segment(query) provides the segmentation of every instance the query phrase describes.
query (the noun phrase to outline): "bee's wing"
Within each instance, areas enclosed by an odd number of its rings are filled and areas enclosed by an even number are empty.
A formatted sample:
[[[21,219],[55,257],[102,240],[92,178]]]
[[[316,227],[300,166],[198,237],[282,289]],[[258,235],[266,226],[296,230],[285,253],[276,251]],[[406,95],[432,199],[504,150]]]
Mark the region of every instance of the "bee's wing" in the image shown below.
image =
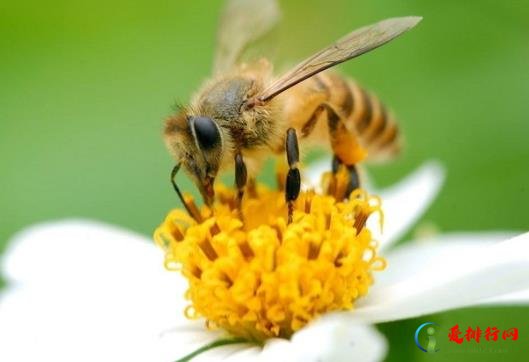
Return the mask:
[[[255,41],[270,31],[280,18],[280,12],[276,0],[228,0],[221,16],[217,38],[217,47],[214,62],[214,73],[217,74],[229,70],[237,61],[242,52],[250,43]]]
[[[324,70],[358,56],[376,48],[388,42],[416,25],[423,18],[419,17],[403,17],[387,19],[372,25],[361,28],[352,32],[328,47],[318,52],[299,64],[290,71],[279,78],[257,96],[260,101],[268,101],[287,89],[312,76]]]

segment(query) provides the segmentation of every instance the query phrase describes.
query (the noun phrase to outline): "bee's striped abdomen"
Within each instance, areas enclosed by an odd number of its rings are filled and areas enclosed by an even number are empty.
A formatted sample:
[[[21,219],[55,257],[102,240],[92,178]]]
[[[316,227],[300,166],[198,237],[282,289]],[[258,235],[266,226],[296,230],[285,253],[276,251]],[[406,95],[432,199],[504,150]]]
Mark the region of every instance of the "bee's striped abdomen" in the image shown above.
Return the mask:
[[[370,160],[390,157],[398,152],[399,137],[398,126],[383,104],[379,100],[376,96],[370,94],[353,82],[333,73],[325,73],[320,76],[320,81],[326,86],[329,91],[329,97],[328,102],[341,114],[348,129],[356,133],[362,146],[367,149]]]

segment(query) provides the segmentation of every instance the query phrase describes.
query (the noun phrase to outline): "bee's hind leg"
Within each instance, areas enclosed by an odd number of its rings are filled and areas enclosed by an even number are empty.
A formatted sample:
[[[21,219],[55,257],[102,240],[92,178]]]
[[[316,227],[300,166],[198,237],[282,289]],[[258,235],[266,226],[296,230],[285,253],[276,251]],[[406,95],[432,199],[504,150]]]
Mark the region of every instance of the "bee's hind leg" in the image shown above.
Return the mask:
[[[285,146],[289,170],[286,177],[285,186],[285,197],[288,208],[288,223],[292,222],[295,201],[299,196],[301,185],[301,181],[300,172],[298,168],[299,160],[299,147],[296,132],[294,128],[290,128],[287,130]]]
[[[344,165],[348,171],[349,175],[348,185],[345,194],[345,198],[349,197],[352,192],[360,187],[360,179],[359,175],[358,170],[355,164],[349,165],[345,165],[340,160],[337,155],[334,155],[332,162],[332,171],[335,176],[339,170],[340,166]]]
[[[347,188],[345,193],[338,197],[348,198],[351,192],[360,187],[360,182],[356,163],[363,157],[352,156],[350,150],[355,147],[360,148],[357,142],[357,137],[349,130],[345,124],[346,120],[328,103],[323,103],[317,107],[313,114],[302,127],[301,134],[302,138],[308,137],[313,131],[322,113],[326,111],[327,124],[334,156],[332,166],[333,175],[338,172],[341,165],[345,165],[349,174],[349,179]]]

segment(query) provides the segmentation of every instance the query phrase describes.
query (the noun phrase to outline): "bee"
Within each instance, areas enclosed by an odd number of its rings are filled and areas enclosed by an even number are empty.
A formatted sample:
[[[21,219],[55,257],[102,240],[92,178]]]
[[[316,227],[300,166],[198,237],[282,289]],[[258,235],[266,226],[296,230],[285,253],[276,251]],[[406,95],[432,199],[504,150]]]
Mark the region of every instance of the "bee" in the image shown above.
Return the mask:
[[[368,52],[392,40],[413,27],[420,21],[420,17],[391,18],[356,30],[304,60],[285,74],[275,77],[270,62],[262,59],[252,64],[238,64],[243,50],[251,43],[271,30],[279,18],[278,4],[272,0],[228,0],[220,21],[213,79],[206,82],[193,98],[190,104],[166,120],[164,131],[165,143],[177,162],[171,174],[171,182],[187,210],[193,213],[173,179],[182,166],[194,182],[208,206],[214,201],[214,183],[218,173],[234,168],[239,205],[248,184],[252,184],[264,161],[272,155],[286,155],[288,166],[285,183],[285,197],[289,207],[289,221],[292,216],[293,203],[300,193],[299,146],[327,145],[334,154],[333,171],[345,165],[350,175],[348,193],[359,187],[357,166],[361,161],[393,156],[399,149],[398,127],[381,102],[350,79],[331,72],[326,69]]]

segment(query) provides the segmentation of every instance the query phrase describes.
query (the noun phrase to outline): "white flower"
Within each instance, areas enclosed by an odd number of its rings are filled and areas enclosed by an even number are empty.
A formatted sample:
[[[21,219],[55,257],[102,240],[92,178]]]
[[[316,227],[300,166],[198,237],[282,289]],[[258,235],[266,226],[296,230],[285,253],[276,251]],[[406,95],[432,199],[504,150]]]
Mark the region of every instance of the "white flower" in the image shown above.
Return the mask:
[[[206,331],[202,321],[191,322],[183,316],[186,281],[177,274],[165,271],[162,265],[163,255],[149,239],[131,232],[96,222],[71,220],[34,226],[15,236],[3,259],[3,274],[9,285],[0,296],[0,361],[174,361],[203,346],[221,338],[221,332]],[[437,164],[429,163],[391,189],[378,192],[384,201],[385,219],[385,234],[378,237],[389,266],[385,272],[376,274],[375,283],[366,297],[359,299],[353,311],[328,314],[295,333],[291,340],[271,339],[263,348],[247,344],[234,344],[212,349],[196,357],[193,361],[361,361],[379,361],[386,355],[387,347],[384,337],[370,323],[398,320],[465,306],[495,303],[526,302],[529,298],[529,233],[512,238],[502,233],[465,234],[459,233],[439,236],[427,241],[408,243],[393,250],[388,249],[419,217],[436,195],[442,182],[443,172]],[[489,275],[494,275],[494,283],[490,283]]]

